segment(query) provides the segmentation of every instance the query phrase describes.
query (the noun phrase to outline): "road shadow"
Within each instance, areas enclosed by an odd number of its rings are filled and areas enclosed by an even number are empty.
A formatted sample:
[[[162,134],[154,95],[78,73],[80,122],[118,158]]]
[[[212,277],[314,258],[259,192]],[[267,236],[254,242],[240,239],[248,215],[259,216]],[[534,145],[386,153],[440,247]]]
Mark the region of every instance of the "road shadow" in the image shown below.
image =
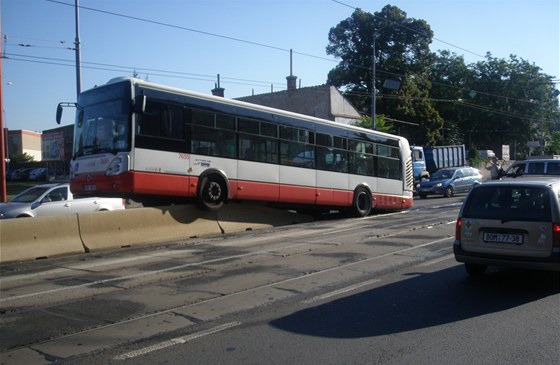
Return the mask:
[[[285,331],[311,336],[346,339],[388,335],[456,322],[495,312],[499,312],[550,296],[560,292],[558,276],[545,272],[510,270],[491,271],[483,280],[473,280],[466,275],[463,266],[454,267],[433,273],[408,273],[409,278],[401,281],[299,311],[271,322],[272,326]]]

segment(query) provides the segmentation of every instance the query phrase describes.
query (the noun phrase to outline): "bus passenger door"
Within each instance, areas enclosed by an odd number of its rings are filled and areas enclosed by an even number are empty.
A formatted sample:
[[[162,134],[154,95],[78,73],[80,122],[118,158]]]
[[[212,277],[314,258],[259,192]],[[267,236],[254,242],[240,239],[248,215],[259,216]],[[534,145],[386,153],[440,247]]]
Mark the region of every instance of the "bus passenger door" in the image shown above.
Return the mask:
[[[303,204],[312,205],[316,204],[317,195],[316,192],[316,171],[312,169],[296,168],[288,166],[280,166],[280,192],[279,201],[285,203]]]
[[[316,183],[317,179],[315,167],[315,153],[312,147],[305,148],[296,144],[292,146],[288,142],[282,150],[280,164],[280,189],[279,202],[288,203],[312,205],[316,204]],[[295,152],[290,151],[291,147]]]
[[[248,135],[240,135],[239,142],[239,158],[237,168],[237,198],[241,200],[250,200],[272,202],[277,202],[279,197],[279,170],[277,141],[272,139]]]

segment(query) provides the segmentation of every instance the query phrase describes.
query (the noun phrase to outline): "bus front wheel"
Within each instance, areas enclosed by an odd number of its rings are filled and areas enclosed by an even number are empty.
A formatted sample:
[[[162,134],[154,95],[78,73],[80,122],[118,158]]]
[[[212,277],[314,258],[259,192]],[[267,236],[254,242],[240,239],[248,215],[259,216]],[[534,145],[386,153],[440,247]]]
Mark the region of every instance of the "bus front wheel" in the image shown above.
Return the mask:
[[[372,199],[372,195],[366,188],[360,188],[355,191],[353,202],[353,211],[355,216],[360,217],[364,217],[369,215],[372,209],[373,204]]]
[[[227,189],[226,188],[225,182],[222,178],[214,176],[206,176],[201,180],[198,198],[198,206],[203,209],[212,211],[217,210],[221,208],[225,202]]]

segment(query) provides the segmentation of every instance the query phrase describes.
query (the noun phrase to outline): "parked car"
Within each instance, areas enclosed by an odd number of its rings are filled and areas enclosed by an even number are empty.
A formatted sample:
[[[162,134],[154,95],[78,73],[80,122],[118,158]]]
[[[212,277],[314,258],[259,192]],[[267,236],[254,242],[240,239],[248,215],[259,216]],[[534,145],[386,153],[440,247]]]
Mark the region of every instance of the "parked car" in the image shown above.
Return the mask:
[[[482,177],[478,169],[466,166],[464,167],[458,167],[446,168],[435,171],[428,180],[421,181],[417,188],[417,192],[420,198],[425,198],[429,195],[442,195],[445,197],[450,197],[457,193],[466,193],[474,186],[480,184],[482,181]]]
[[[31,171],[28,179],[31,181],[37,181],[46,180],[47,168],[38,168]]]
[[[99,211],[118,210],[125,209],[125,204],[123,199],[119,198],[86,198],[74,199],[68,183],[61,184],[45,184],[32,187],[20,193],[6,203],[0,203],[0,219],[30,217],[51,216],[75,213],[87,213]]]
[[[15,180],[16,170],[11,169],[7,169],[6,172],[6,180],[9,181],[13,181]]]
[[[464,263],[469,275],[477,277],[485,273],[487,266],[499,266],[560,271],[560,178],[522,178],[488,182],[473,188],[464,201],[456,223],[456,235],[453,247],[456,260]]]
[[[11,174],[10,180],[15,181],[23,181],[28,180],[29,176],[29,174],[35,169],[31,168],[20,168],[16,170]]]
[[[501,175],[501,177],[516,177],[524,175],[551,175],[560,176],[560,159],[536,159],[534,160],[530,160],[516,161],[504,171]]]

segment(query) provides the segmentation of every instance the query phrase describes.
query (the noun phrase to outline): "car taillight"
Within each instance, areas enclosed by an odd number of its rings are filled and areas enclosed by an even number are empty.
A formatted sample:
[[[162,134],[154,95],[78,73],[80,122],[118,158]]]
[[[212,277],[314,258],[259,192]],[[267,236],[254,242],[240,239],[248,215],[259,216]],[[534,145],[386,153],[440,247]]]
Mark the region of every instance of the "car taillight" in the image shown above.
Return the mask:
[[[560,247],[560,224],[553,224],[552,230],[553,232],[553,246],[558,247]]]
[[[457,220],[456,225],[455,234],[455,238],[456,240],[460,240],[461,238],[461,234],[462,218],[459,217]]]

